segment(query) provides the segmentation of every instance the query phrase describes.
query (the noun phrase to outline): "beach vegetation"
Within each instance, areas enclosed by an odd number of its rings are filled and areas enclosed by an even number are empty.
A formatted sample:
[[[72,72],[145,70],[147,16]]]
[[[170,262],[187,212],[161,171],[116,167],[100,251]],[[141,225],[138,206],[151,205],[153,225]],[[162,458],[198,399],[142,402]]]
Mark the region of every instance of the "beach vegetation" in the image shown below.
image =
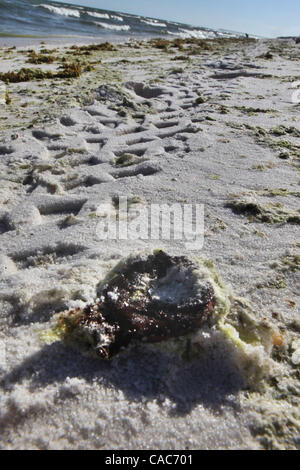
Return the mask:
[[[290,271],[295,272],[300,271],[300,255],[296,254],[297,255],[286,256],[281,258],[280,260],[283,265],[283,270],[286,271]]]
[[[183,45],[184,43],[182,39],[180,38],[176,39],[175,39],[171,45],[171,47],[178,48],[179,51],[183,51],[184,49]]]
[[[129,153],[126,153],[118,157],[114,160],[115,165],[121,167],[131,166],[131,165],[135,164],[137,159],[136,156],[133,155]]]
[[[96,213],[98,212],[92,212],[88,214],[88,217],[92,219],[98,218],[100,216]]]
[[[36,51],[32,50],[29,54],[29,59],[28,57],[27,63],[36,64],[50,64],[54,63],[57,59],[57,57],[52,55],[37,53]]]
[[[6,105],[7,105],[11,104],[12,100],[9,94],[8,90],[6,90],[5,95],[5,101]]]
[[[75,45],[74,45],[69,48],[74,52],[71,53],[81,54],[79,53],[84,53],[88,52],[89,53],[95,51],[106,51],[110,52],[115,51],[117,50],[115,46],[108,42],[104,42],[104,43],[97,44],[93,44],[81,46]]]
[[[36,80],[40,79],[53,78],[53,72],[49,71],[45,72],[40,69],[21,68],[20,70],[16,71],[12,71],[0,73],[0,80],[1,80],[7,83],[13,83],[29,81]]]
[[[153,47],[161,50],[167,52],[169,47],[171,43],[171,41],[165,39],[159,38],[155,39],[153,39],[149,41],[149,44]]]
[[[40,50],[40,54],[52,54],[58,51],[56,50],[58,49],[50,49],[44,48]]]
[[[55,75],[55,77],[60,78],[77,78],[81,76],[82,72],[82,65],[77,62],[75,63],[69,63],[63,64],[60,68],[60,69]]]
[[[278,158],[282,159],[283,160],[288,160],[290,159],[290,155],[288,151],[283,151],[279,153]]]
[[[82,66],[78,63],[66,63],[61,66],[57,72],[48,71],[44,71],[40,69],[22,68],[17,71],[12,71],[0,73],[0,80],[1,80],[7,83],[14,83],[30,81],[37,80],[42,80],[56,78],[77,78],[81,76],[82,72]]]
[[[173,61],[190,61],[190,57],[186,55],[178,55],[171,59]]]
[[[240,106],[235,106],[234,108],[244,113],[249,115],[253,115],[261,113],[273,113],[277,111],[270,109],[255,108],[253,107]]]
[[[93,64],[89,63],[86,63],[84,62],[80,64],[84,72],[91,72],[95,70],[95,66]]]
[[[265,189],[263,192],[264,195],[271,196],[271,197],[280,196],[285,197],[291,194],[293,194],[290,190],[282,188],[278,188],[280,189]]]
[[[254,134],[256,137],[267,136],[267,131],[263,128],[260,126],[252,126],[248,124],[244,124],[244,126],[245,128],[254,132]]]
[[[159,38],[155,39],[148,40],[148,45],[166,52],[174,52],[170,49],[177,48],[181,52],[187,52],[188,54],[195,55],[201,53],[199,52],[207,51],[211,50],[213,44],[211,40],[207,40],[194,38],[177,38],[173,40],[170,40]]]
[[[219,110],[221,115],[222,114],[229,114],[231,113],[230,109],[226,106],[224,105],[220,105]]]
[[[290,142],[286,140],[281,140],[279,141],[275,141],[273,142],[273,146],[277,146],[283,148],[291,150],[294,148],[294,145]]]
[[[294,127],[292,126],[287,127],[283,125],[280,125],[270,130],[270,133],[276,136],[282,136],[287,134],[294,137],[300,137],[300,131]]]
[[[256,286],[261,288],[265,287],[273,289],[283,289],[287,288],[287,284],[285,280],[285,279],[280,276],[278,276],[274,279],[269,279],[266,283],[265,285]]]
[[[270,203],[264,205],[260,203],[255,199],[246,198],[248,199],[237,199],[230,201],[226,203],[225,207],[231,208],[234,213],[245,215],[251,222],[255,221],[269,223],[273,224],[280,223],[300,224],[300,211],[295,211],[286,209],[281,203]]]
[[[263,171],[265,170],[265,166],[262,164],[256,164],[252,166],[251,169],[254,170]]]
[[[172,74],[182,74],[184,72],[183,68],[179,67],[180,68],[172,68],[169,72],[170,76]]]

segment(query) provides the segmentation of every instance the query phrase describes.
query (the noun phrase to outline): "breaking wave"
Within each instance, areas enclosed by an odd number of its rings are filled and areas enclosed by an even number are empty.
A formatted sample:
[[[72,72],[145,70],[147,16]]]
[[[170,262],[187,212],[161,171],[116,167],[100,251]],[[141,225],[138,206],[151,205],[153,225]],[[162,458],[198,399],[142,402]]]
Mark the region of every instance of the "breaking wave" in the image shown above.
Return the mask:
[[[168,26],[164,23],[161,23],[156,20],[145,20],[141,19],[140,21],[151,26],[160,27],[166,27]]]
[[[107,14],[105,14],[94,12],[92,12],[88,11],[87,14],[94,17],[99,18],[108,19],[111,17]]]
[[[110,24],[99,22],[94,22],[94,24],[102,28],[109,29],[109,30],[122,31],[127,31],[131,29],[129,25],[118,25]]]
[[[111,15],[111,18],[116,20],[119,21],[124,21],[122,17],[113,15]]]
[[[202,39],[218,37],[240,37],[245,35],[228,31],[198,27],[165,20],[107,10],[61,3],[50,0],[0,0],[0,7],[1,25],[0,38],[25,37],[31,38],[48,37],[81,37],[110,40],[124,39],[126,37],[144,39],[162,36],[166,37],[197,38]]]
[[[49,11],[59,15],[66,16],[76,17],[79,18],[80,16],[80,11],[73,9],[66,8],[60,7],[56,7],[52,5],[44,4],[40,4],[42,5],[38,5],[42,8],[49,10]]]

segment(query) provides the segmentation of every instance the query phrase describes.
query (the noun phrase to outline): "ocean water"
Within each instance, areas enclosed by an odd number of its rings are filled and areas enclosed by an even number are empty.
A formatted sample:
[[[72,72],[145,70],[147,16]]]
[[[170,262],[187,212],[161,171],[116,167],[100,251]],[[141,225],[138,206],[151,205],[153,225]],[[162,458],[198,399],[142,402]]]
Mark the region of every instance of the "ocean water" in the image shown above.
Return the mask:
[[[44,38],[92,38],[96,40],[119,40],[131,38],[145,38],[161,36],[172,38],[178,37],[187,38],[191,37],[200,38],[209,38],[235,36],[243,36],[243,34],[226,31],[220,31],[157,19],[109,11],[69,4],[60,3],[44,0],[0,0],[0,33],[1,43],[4,39],[21,38],[33,39]]]

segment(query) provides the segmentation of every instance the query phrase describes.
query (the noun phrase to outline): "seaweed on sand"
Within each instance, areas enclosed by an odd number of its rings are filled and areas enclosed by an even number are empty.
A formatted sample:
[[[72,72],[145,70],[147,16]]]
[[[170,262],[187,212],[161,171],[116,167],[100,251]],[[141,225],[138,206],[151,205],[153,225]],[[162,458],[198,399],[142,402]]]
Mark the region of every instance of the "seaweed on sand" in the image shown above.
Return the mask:
[[[242,214],[248,217],[250,221],[256,221],[274,224],[279,223],[283,223],[300,224],[300,212],[285,209],[281,203],[276,203],[262,204],[258,202],[255,198],[249,197],[250,198],[238,199],[240,198],[234,199],[226,203],[225,207],[231,208],[234,212],[238,214]]]
[[[133,165],[139,161],[139,159],[135,156],[131,154],[127,153],[124,154],[116,158],[114,162],[116,166],[120,167],[124,167],[128,166]]]
[[[52,55],[46,55],[39,53],[39,54],[33,50],[29,53],[29,57],[27,61],[27,62],[33,64],[43,64],[43,63],[47,64],[51,64],[57,60],[57,57],[56,57]]]
[[[0,80],[10,83],[16,83],[20,82],[36,80],[43,79],[53,78],[54,74],[50,71],[43,71],[40,69],[21,68],[20,70],[16,71],[11,71],[4,73],[0,73]]]
[[[194,38],[179,38],[172,40],[165,39],[159,38],[152,39],[147,43],[153,47],[162,50],[166,52],[172,52],[169,48],[176,48],[180,51],[188,51],[189,46],[197,46],[198,52],[202,51],[207,51],[212,49],[212,46],[209,40],[206,40]],[[193,47],[193,51],[196,49]]]
[[[4,73],[0,73],[0,80],[1,80],[7,83],[15,83],[28,81],[49,79],[54,78],[77,78],[81,76],[82,72],[82,66],[78,63],[66,63],[61,66],[57,72],[48,71],[44,71],[40,69],[23,68],[18,71],[11,71]]]
[[[8,91],[6,89],[5,96],[5,101],[6,105],[7,105],[11,104],[12,100],[10,96]]]
[[[60,78],[77,78],[81,76],[82,72],[82,67],[79,63],[75,62],[77,63],[69,63],[63,64],[60,68],[59,72],[55,73],[55,77]]]
[[[70,48],[73,52],[74,53],[80,53],[98,51],[109,51],[107,52],[115,51],[117,50],[115,46],[108,42],[103,42],[105,43],[87,45],[81,46],[74,45]]]

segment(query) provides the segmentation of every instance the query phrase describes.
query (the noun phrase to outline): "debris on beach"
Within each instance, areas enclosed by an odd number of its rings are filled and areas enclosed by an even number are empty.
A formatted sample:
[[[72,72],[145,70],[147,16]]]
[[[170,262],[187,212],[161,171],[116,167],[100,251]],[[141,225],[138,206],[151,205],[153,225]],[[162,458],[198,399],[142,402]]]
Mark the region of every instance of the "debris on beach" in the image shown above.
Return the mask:
[[[107,101],[120,103],[123,99],[123,96],[121,92],[114,87],[107,85],[102,85],[96,90],[97,92],[97,99],[100,101]]]
[[[60,319],[69,330],[76,329],[80,336],[86,337],[101,358],[109,359],[134,341],[142,341],[152,343],[187,335],[209,320],[215,306],[215,294],[213,286],[196,264],[184,256],[178,257],[172,257],[162,251],[158,251],[148,257],[138,256],[130,258],[114,270],[112,278],[102,286],[100,296],[96,303],[88,305],[82,309],[71,310]]]
[[[268,322],[261,322],[256,318],[246,300],[233,295],[230,288],[225,285],[212,262],[203,258],[190,259],[184,256],[172,256],[159,249],[150,254],[141,254],[128,257],[111,270],[99,285],[99,298],[93,303],[57,314],[55,318],[55,326],[48,336],[53,341],[61,339],[70,341],[74,344],[84,344],[104,360],[109,360],[129,346],[137,344],[160,344],[162,348],[170,353],[185,355],[188,348],[191,353],[198,354],[199,349],[213,355],[217,347],[226,358],[230,357],[232,361],[250,383],[255,383],[271,370],[270,352],[274,344],[274,330]]]
[[[82,72],[82,66],[78,63],[64,63],[57,72],[48,71],[44,71],[40,69],[22,68],[17,71],[9,71],[4,73],[0,72],[0,79],[6,83],[15,83],[46,79],[59,78],[77,78],[81,76]]]
[[[234,213],[238,214],[242,214],[248,217],[250,221],[264,222],[274,224],[281,223],[300,224],[300,215],[299,211],[295,211],[286,209],[281,203],[275,203],[261,204],[256,198],[252,197],[239,198],[235,198],[231,200],[226,203],[225,207],[231,208]]]

